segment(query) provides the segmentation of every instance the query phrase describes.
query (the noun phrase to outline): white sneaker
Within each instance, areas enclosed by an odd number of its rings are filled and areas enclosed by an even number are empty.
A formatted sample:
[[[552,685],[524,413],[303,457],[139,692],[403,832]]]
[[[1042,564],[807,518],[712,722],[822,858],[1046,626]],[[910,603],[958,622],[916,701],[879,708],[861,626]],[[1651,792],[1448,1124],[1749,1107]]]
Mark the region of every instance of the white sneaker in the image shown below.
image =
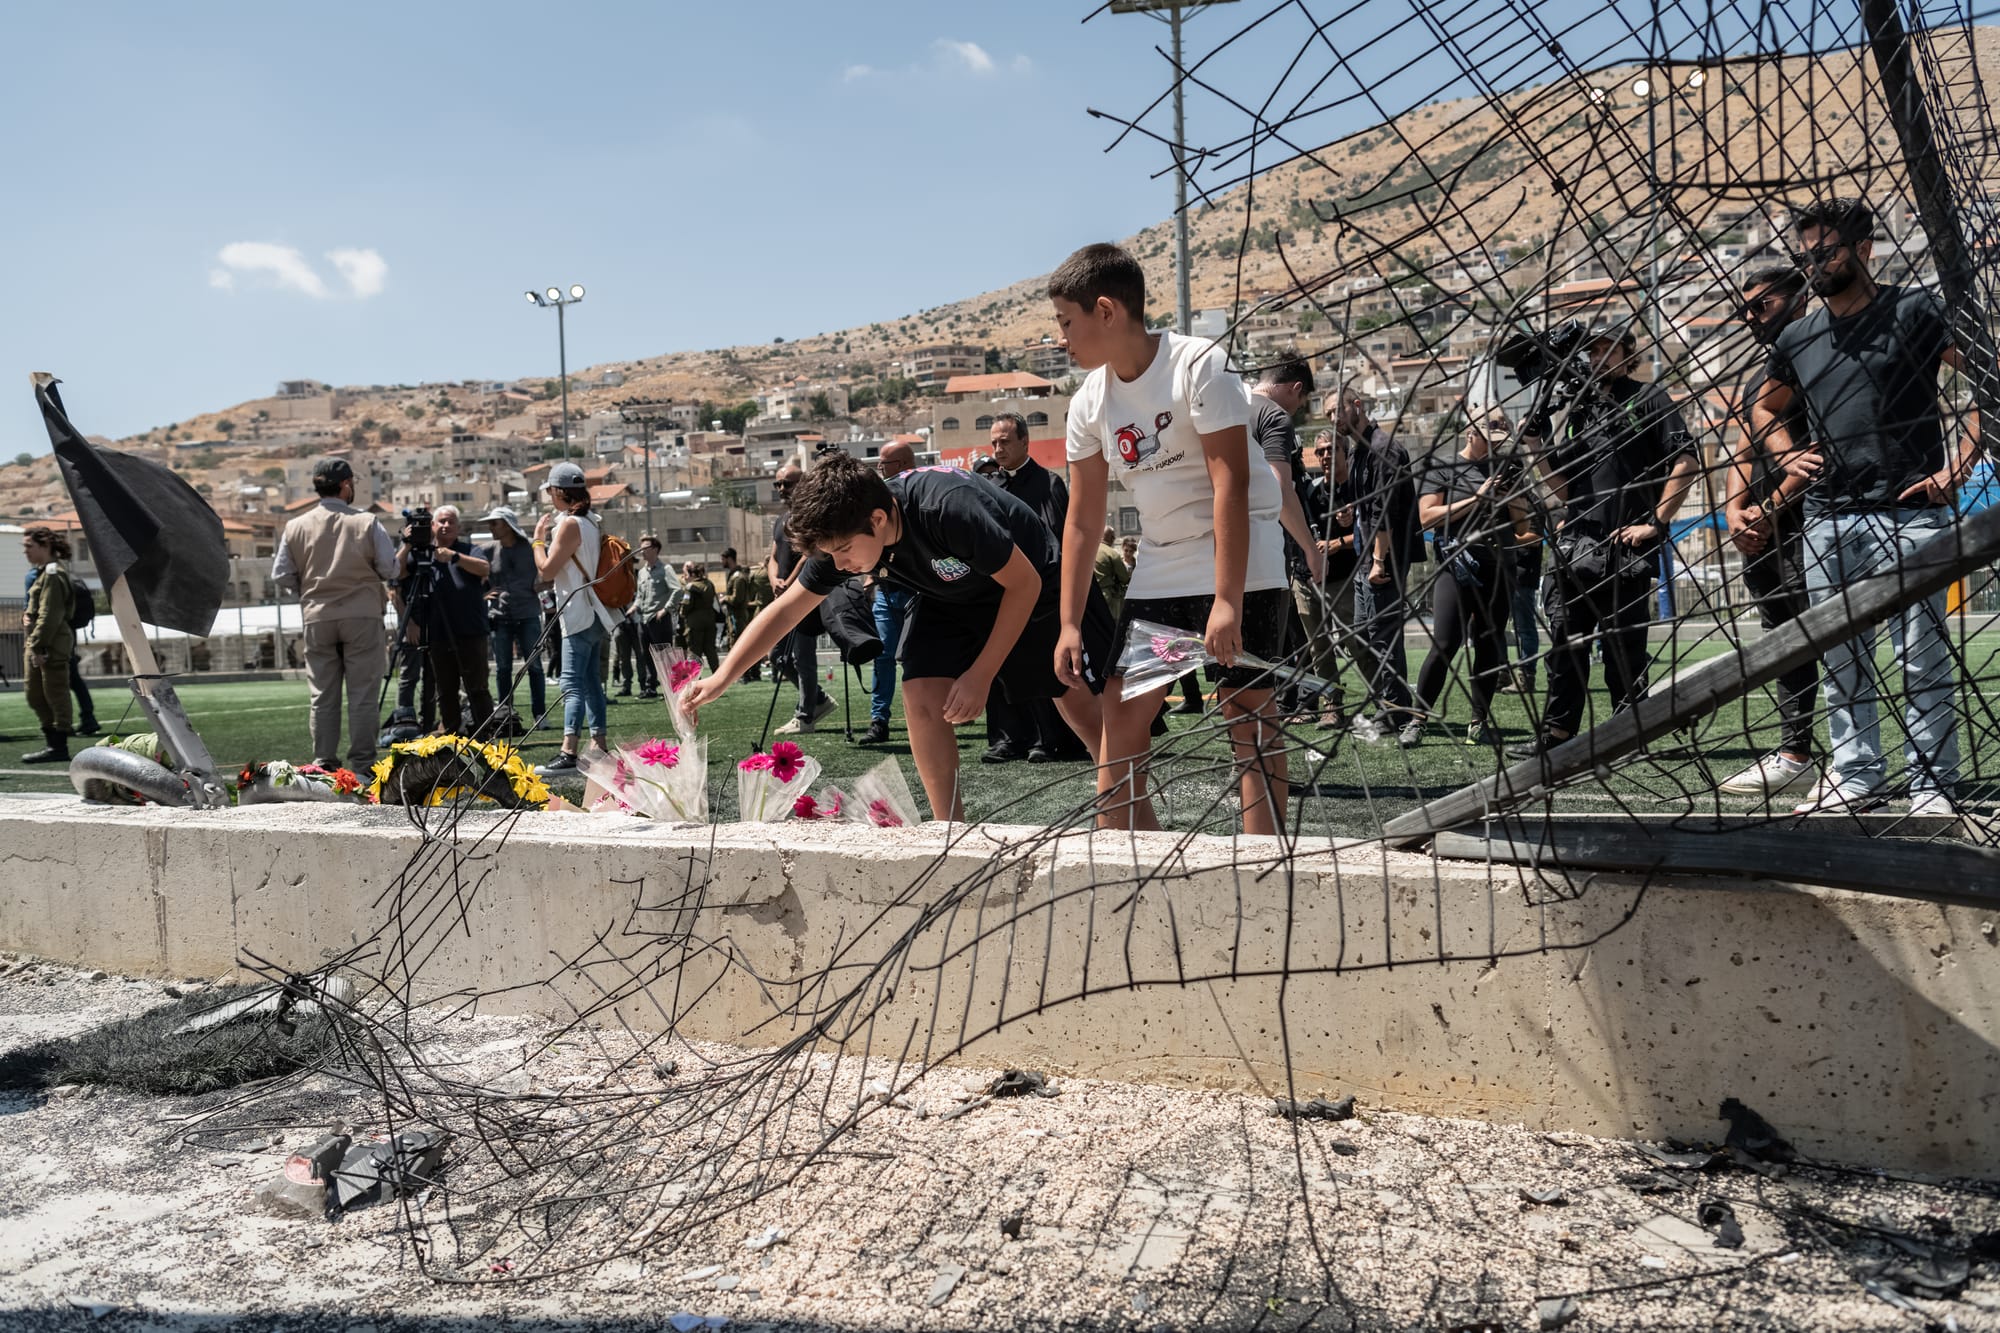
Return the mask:
[[[1780,752],[1773,752],[1720,785],[1720,791],[1736,794],[1759,795],[1782,792],[1810,780],[1815,770],[1811,762],[1795,760]]]
[[[1952,817],[1957,813],[1948,793],[1935,789],[1911,793],[1909,811],[1912,816],[1933,816]]]
[[[783,735],[809,734],[816,731],[816,726],[814,722],[794,717],[774,729],[774,734]]]
[[[1860,814],[1882,808],[1887,801],[1878,791],[1870,790],[1844,789],[1829,778],[1817,784],[1811,793],[1794,807],[1792,813],[1799,815],[1826,814]]]

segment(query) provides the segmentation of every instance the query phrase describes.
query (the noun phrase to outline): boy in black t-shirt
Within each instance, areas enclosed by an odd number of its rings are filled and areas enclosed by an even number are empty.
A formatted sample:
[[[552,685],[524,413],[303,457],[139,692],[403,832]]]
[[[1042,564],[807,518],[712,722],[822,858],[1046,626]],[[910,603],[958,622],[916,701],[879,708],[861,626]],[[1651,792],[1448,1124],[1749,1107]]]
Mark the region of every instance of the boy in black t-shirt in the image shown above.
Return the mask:
[[[793,490],[787,530],[794,545],[811,553],[775,602],[753,620],[716,673],[687,687],[682,699],[690,715],[720,693],[851,574],[863,573],[916,594],[906,621],[901,653],[905,710],[913,756],[935,818],[962,819],[955,725],[977,719],[996,680],[1011,702],[1053,698],[1065,719],[1097,756],[1103,730],[1098,696],[1113,658],[1114,626],[1108,607],[1093,586],[1084,622],[1086,684],[1067,688],[1053,667],[1059,630],[1059,555],[1054,537],[1032,509],[996,487],[953,468],[918,468],[885,480],[872,468],[843,454],[831,454]]]

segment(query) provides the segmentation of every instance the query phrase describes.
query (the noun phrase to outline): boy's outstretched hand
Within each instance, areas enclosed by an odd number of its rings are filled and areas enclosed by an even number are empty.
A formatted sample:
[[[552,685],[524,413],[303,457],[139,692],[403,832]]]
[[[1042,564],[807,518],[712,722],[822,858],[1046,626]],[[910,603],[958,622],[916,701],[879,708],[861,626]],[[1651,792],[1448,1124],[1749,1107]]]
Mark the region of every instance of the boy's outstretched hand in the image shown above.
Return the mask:
[[[1223,667],[1233,667],[1242,647],[1242,642],[1239,609],[1218,596],[1214,601],[1208,620],[1203,644],[1209,654]]]
[[[678,696],[679,705],[691,723],[696,722],[699,709],[709,702],[721,697],[729,682],[719,676],[709,675],[686,685]]]
[[[985,710],[992,685],[991,677],[983,678],[973,672],[968,672],[953,681],[945,699],[942,711],[944,720],[954,726],[976,720]]]

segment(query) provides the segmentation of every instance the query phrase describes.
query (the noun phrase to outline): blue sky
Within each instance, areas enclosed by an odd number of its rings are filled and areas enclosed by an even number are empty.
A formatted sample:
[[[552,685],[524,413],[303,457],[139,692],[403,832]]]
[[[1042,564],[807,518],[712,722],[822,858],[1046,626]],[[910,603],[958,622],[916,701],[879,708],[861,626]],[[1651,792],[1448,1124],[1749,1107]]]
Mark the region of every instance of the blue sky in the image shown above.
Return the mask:
[[[46,449],[24,373],[55,370],[83,429],[119,436],[268,392],[283,377],[366,383],[554,373],[553,320],[522,301],[524,287],[584,282],[589,295],[569,321],[572,364],[808,334],[906,313],[1045,271],[1083,240],[1126,234],[1169,213],[1172,193],[1153,147],[1102,153],[1111,135],[1086,104],[1136,109],[1167,81],[1152,47],[1165,28],[1142,17],[1077,21],[1090,5],[1017,0],[1004,4],[871,2],[858,4],[380,5],[90,4],[13,11],[0,121],[22,189],[0,219],[14,278],[13,315],[0,326],[0,366],[10,378],[0,456]]]
[[[8,67],[0,82],[0,135],[19,186],[0,220],[14,290],[0,338],[0,457],[47,448],[24,375],[54,370],[84,431],[121,436],[270,392],[278,379],[311,376],[342,384],[554,374],[554,329],[520,296],[525,287],[585,283],[589,296],[569,323],[572,365],[811,334],[907,313],[1045,272],[1081,242],[1127,235],[1171,212],[1164,149],[1137,139],[1106,155],[1114,130],[1087,108],[1137,114],[1168,85],[1164,26],[1141,16],[1087,15],[1096,0],[865,0],[861,3],[400,4],[103,3],[11,10]],[[1226,88],[1257,92],[1298,46],[1299,12],[1286,11],[1204,71]],[[1247,0],[1189,19],[1190,58],[1260,13],[1284,9],[1274,0]],[[1224,142],[1242,116],[1199,95],[1190,103],[1190,142]],[[1415,27],[1367,49],[1370,69],[1433,44]],[[1376,119],[1359,103],[1326,114],[1313,128],[1321,142]],[[1412,7],[1384,4],[1367,21],[1412,24]],[[1338,30],[1361,44],[1358,15]]]

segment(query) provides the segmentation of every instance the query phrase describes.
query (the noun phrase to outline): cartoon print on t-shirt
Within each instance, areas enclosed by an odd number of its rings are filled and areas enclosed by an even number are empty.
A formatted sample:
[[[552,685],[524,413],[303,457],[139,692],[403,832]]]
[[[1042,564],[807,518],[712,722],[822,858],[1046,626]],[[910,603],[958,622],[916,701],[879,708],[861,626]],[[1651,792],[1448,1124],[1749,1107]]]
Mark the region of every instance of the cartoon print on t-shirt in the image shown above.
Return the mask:
[[[1136,466],[1157,454],[1161,442],[1157,433],[1148,436],[1135,422],[1116,429],[1115,438],[1121,460],[1128,466]],[[1171,414],[1160,414],[1169,418]]]

